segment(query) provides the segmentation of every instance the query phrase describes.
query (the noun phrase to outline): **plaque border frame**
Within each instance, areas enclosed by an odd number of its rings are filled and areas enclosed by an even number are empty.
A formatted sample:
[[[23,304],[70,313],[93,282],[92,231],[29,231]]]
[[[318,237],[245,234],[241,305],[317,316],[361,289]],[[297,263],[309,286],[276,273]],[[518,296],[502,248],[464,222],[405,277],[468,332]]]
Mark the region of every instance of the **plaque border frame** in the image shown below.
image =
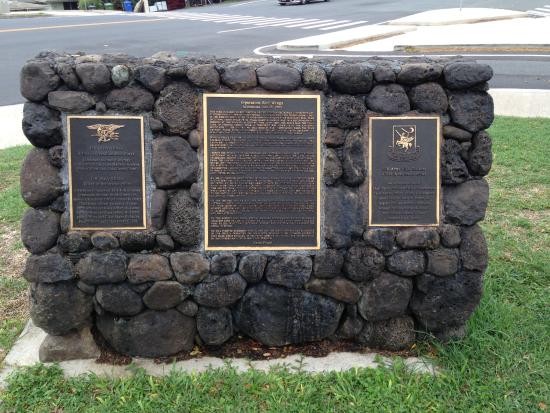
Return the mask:
[[[204,186],[203,195],[204,201],[203,205],[204,209],[204,251],[288,251],[293,250],[312,251],[321,249],[321,115],[321,94],[265,94],[202,93],[202,100],[203,150],[203,160]],[[208,97],[237,98],[265,98],[274,99],[278,98],[287,99],[309,98],[315,100],[316,104],[317,120],[316,125],[316,157],[317,165],[316,200],[317,204],[316,211],[316,246],[243,246],[213,247],[208,245],[209,240],[208,235],[208,225],[209,221],[208,212],[208,122],[207,117]]]
[[[441,217],[440,205],[441,177],[440,179],[441,169],[440,161],[441,155],[441,117],[436,115],[431,116],[373,116],[369,117],[369,130],[368,137],[369,141],[368,146],[369,150],[368,169],[368,176],[369,180],[368,185],[369,189],[368,192],[369,200],[368,227],[437,227],[440,225]],[[397,224],[389,223],[372,223],[372,164],[372,144],[373,130],[372,126],[373,120],[410,120],[408,119],[429,120],[436,120],[436,206],[436,222],[428,224],[411,224],[401,223]]]
[[[145,169],[145,153],[144,130],[144,116],[126,116],[108,115],[104,116],[96,115],[66,115],[67,133],[67,154],[68,176],[69,204],[69,213],[70,217],[69,230],[73,231],[101,230],[105,231],[118,230],[147,230],[147,209],[146,205],[147,201]],[[72,173],[71,135],[71,119],[140,119],[140,138],[141,160],[141,169],[142,191],[143,195],[142,200],[142,206],[143,226],[137,227],[74,227],[74,221],[73,198]]]

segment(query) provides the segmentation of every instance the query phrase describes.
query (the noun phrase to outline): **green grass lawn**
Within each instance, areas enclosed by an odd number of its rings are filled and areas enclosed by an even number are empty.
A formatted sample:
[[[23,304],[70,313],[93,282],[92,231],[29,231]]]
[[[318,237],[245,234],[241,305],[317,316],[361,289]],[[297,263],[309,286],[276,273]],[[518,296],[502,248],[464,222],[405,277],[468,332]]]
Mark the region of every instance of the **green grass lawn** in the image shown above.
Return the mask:
[[[393,367],[317,375],[281,370],[264,373],[253,371],[240,375],[230,367],[201,374],[174,373],[164,378],[153,378],[136,369],[131,378],[111,380],[90,376],[66,380],[58,368],[37,366],[19,371],[10,380],[8,389],[0,395],[0,411],[21,412],[329,412],[549,412],[550,378],[550,257],[550,120],[505,118],[499,117],[491,129],[495,159],[489,178],[491,197],[486,219],[482,225],[489,242],[490,262],[485,279],[485,292],[479,307],[469,322],[469,334],[464,340],[443,347],[436,345],[419,345],[418,353],[434,358],[442,373],[436,377],[409,373],[399,362]],[[13,230],[24,208],[14,195],[17,191],[17,166],[25,149],[0,151],[0,219],[2,231]],[[0,330],[0,345],[10,345],[21,326],[20,320],[15,321],[17,328]],[[21,293],[21,283],[11,280],[7,287],[12,296]],[[14,240],[11,251],[20,251],[21,245]],[[0,297],[0,307],[5,305],[4,299]],[[4,272],[10,271],[1,263]],[[5,166],[8,161],[15,167]]]

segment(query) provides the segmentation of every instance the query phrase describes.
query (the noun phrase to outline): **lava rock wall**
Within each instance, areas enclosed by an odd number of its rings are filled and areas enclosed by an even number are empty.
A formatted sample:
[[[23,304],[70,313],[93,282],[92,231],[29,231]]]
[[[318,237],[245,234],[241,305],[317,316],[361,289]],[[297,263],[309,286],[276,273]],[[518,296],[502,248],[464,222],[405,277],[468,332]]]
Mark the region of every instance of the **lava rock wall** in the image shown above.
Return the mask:
[[[367,346],[393,350],[408,349],[420,334],[428,332],[445,341],[463,336],[465,323],[481,299],[483,274],[487,265],[487,246],[478,222],[484,218],[489,191],[484,177],[492,167],[491,140],[486,131],[493,119],[493,102],[487,91],[492,68],[469,60],[416,58],[396,60],[371,59],[357,62],[299,60],[182,58],[164,52],[142,60],[124,55],[69,55],[46,52],[27,62],[21,71],[21,93],[25,97],[23,131],[33,145],[21,170],[21,195],[30,208],[24,214],[21,231],[23,243],[30,253],[23,276],[31,283],[31,315],[34,322],[52,337],[76,335],[93,325],[118,352],[149,357],[166,356],[189,350],[195,345],[221,345],[236,334],[249,336],[271,347],[324,339],[355,340]],[[321,250],[306,254],[293,252],[204,253],[203,242],[201,93],[206,91],[260,93],[320,93],[323,107],[323,241]],[[69,114],[100,114],[143,115],[148,139],[148,231],[69,231],[65,116]],[[367,175],[368,121],[370,116],[436,114],[442,117],[441,167],[441,223],[440,227],[370,228],[366,225],[368,201]]]

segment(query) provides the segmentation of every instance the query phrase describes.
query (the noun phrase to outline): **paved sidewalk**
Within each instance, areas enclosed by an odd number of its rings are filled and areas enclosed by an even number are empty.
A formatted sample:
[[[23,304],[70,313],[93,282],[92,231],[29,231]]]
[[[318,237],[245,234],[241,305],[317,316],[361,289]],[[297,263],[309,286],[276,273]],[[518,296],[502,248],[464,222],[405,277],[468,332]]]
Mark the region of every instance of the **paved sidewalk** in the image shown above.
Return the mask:
[[[448,9],[434,10],[409,16],[382,24],[368,25],[327,34],[280,42],[276,45],[278,50],[344,50],[358,52],[377,52],[404,51],[411,53],[442,52],[448,53],[502,51],[537,51],[550,52],[550,17],[542,18],[528,17],[527,13],[508,10],[468,8],[470,9]]]

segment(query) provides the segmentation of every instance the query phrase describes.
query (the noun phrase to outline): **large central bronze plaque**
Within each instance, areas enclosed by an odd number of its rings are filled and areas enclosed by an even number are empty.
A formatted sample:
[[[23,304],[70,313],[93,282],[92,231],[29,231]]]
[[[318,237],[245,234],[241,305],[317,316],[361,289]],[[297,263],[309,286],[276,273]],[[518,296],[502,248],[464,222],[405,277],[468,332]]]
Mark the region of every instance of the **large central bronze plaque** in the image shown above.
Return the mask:
[[[320,249],[320,97],[316,95],[242,95],[205,94],[203,98],[205,194],[205,250],[263,250]]]
[[[439,224],[440,152],[440,118],[436,116],[430,117],[370,117],[369,122],[369,226],[435,226]]]
[[[146,229],[143,117],[131,116],[67,116],[70,207],[70,229],[79,230],[116,229]]]

